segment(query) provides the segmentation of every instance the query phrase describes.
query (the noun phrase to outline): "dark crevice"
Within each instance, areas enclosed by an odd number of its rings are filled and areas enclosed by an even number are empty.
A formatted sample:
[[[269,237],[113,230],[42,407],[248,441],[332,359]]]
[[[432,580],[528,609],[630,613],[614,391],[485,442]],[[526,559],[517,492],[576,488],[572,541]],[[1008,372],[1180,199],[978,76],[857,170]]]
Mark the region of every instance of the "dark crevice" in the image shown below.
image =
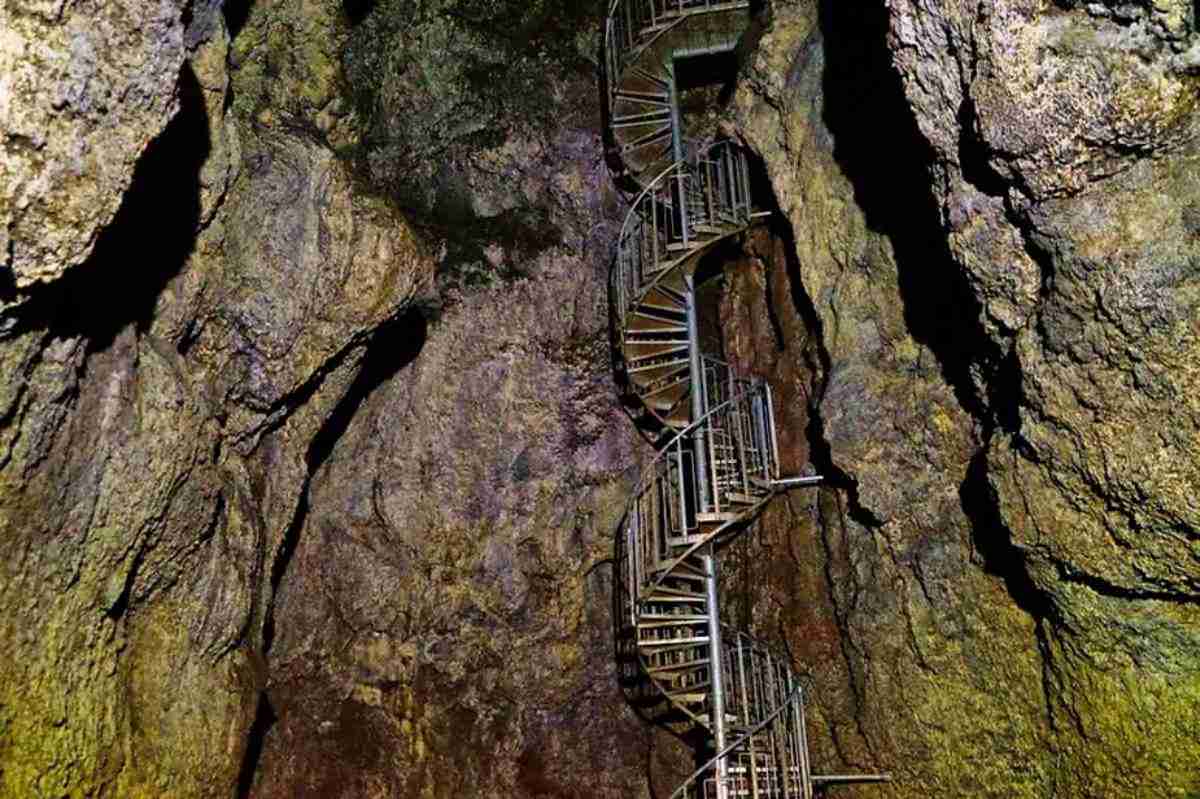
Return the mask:
[[[98,237],[91,256],[52,283],[27,289],[29,299],[14,310],[4,328],[7,335],[17,335],[30,330],[47,330],[61,338],[84,337],[91,352],[107,349],[119,332],[132,324],[142,331],[148,327],[159,295],[172,277],[179,273],[193,251],[200,217],[200,170],[211,149],[203,92],[189,64],[183,64],[178,85],[180,110],[140,158],[116,215]],[[0,277],[0,296],[16,293],[11,274],[6,269],[7,279]]]
[[[237,795],[238,799],[248,799],[251,793],[268,734],[278,719],[271,705],[266,692],[261,691],[255,717],[249,732],[246,749],[244,753],[238,779]]]
[[[364,20],[374,7],[376,1],[372,0],[342,0],[342,8],[348,22],[352,25],[357,25]]]
[[[271,568],[270,582],[272,598],[264,620],[263,653],[269,653],[276,634],[275,598],[300,541],[309,510],[309,495],[313,477],[330,455],[364,401],[383,383],[413,361],[424,347],[427,333],[427,322],[422,313],[414,308],[377,329],[365,346],[365,354],[355,379],[311,441],[305,455],[307,473],[293,518],[286,531]]]
[[[1012,541],[1010,531],[1003,525],[998,512],[998,499],[987,478],[987,456],[985,448],[976,453],[969,464],[966,476],[960,487],[961,505],[970,523],[973,547],[981,559],[984,571],[1003,580],[1010,595],[1018,606],[1039,622],[1051,615],[1053,608],[1050,599],[1033,581],[1027,568],[1025,555]]]
[[[225,0],[223,8],[227,30],[231,39],[236,37],[243,29],[248,19],[255,0]]]
[[[988,482],[986,453],[995,431],[1019,437],[1021,396],[1020,366],[1015,351],[1003,351],[981,324],[982,308],[965,272],[952,255],[931,180],[936,155],[920,131],[892,62],[887,42],[888,12],[882,4],[856,4],[825,0],[820,6],[820,22],[825,41],[824,120],[834,139],[833,156],[850,183],[870,228],[888,237],[894,250],[905,323],[910,335],[935,356],[940,372],[961,406],[980,424],[980,449],[970,463],[960,487],[960,500],[985,571],[1003,580],[1015,603],[1040,623],[1054,611],[1050,598],[1035,585],[1022,554],[1003,522],[997,496]],[[958,112],[963,131],[959,152],[965,177],[987,194],[1001,197],[1008,192],[1002,176],[990,165],[985,145],[977,134],[976,108],[968,98]],[[834,485],[849,479],[834,467],[823,436],[820,414],[814,412],[810,437],[814,460]],[[858,504],[851,480],[847,490],[849,516],[863,523],[878,522]],[[878,132],[889,130],[888,147],[880,146]]]
[[[1101,596],[1134,602],[1139,601],[1154,601],[1185,605],[1200,605],[1200,595],[1179,593],[1175,591],[1137,589],[1116,585],[1098,576],[1075,571],[1059,561],[1055,563],[1060,579],[1064,582],[1083,586]]]
[[[887,44],[888,16],[883,5],[842,3],[828,0],[821,5],[821,23],[825,38],[824,119],[835,140],[834,158],[853,186],[855,198],[870,228],[888,237],[894,249],[906,325],[912,336],[932,352],[960,404],[977,418],[987,417],[987,410],[970,374],[973,366],[988,370],[1000,360],[999,349],[986,335],[979,321],[982,309],[963,271],[952,257],[930,180],[934,153],[920,131],[891,62]],[[878,130],[888,130],[888,146],[880,146]]]
[[[414,360],[423,349],[427,336],[428,324],[423,314],[416,309],[411,309],[400,317],[387,323],[376,331],[367,346],[366,353],[357,375],[346,394],[311,442],[306,455],[306,461],[310,474],[315,472],[324,464],[364,401],[381,385]]]
[[[14,244],[10,239],[7,255],[7,263],[0,266],[0,303],[8,303],[14,301],[17,296],[17,292],[15,276],[12,268],[7,265],[12,263],[14,256],[13,250]]]
[[[977,129],[978,123],[976,108],[973,99],[967,95],[960,105],[957,117],[960,130],[959,139],[959,160],[964,178],[982,192],[990,196],[1003,198],[1007,196],[1008,184],[1004,177],[991,166],[986,144]]]
[[[106,610],[105,614],[109,619],[116,620],[123,616],[129,608],[131,597],[138,573],[145,557],[145,551],[144,547],[139,547],[127,572],[120,594]]]

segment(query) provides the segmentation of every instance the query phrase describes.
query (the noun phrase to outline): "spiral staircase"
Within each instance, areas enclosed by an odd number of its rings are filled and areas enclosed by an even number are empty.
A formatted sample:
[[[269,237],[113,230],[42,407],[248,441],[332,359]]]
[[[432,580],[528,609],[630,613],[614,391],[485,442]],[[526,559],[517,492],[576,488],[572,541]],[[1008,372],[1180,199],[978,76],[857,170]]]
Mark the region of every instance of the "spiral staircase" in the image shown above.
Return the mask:
[[[672,799],[809,799],[824,785],[888,780],[886,775],[813,775],[809,763],[802,688],[788,660],[760,641],[721,622],[717,577],[717,552],[750,525],[764,505],[779,491],[819,483],[820,477],[780,478],[771,386],[756,378],[737,374],[726,362],[701,352],[696,291],[700,264],[723,241],[742,234],[766,214],[754,210],[747,154],[733,140],[701,144],[686,140],[676,74],[693,57],[732,52],[750,22],[750,2],[707,0],[613,0],[607,17],[605,49],[611,165],[618,180],[636,193],[620,234],[610,285],[618,377],[626,402],[644,416],[640,422],[661,433],[660,447],[631,495],[618,536],[615,606],[620,677],[632,704],[651,722],[664,726],[695,747],[698,769],[672,793]]]

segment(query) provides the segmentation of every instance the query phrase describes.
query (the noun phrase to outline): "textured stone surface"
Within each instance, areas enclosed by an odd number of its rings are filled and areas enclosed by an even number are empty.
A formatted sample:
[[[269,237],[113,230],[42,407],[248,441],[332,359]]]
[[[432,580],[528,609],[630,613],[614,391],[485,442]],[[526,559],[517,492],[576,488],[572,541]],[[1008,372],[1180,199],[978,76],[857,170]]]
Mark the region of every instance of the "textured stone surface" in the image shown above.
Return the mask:
[[[785,344],[772,369],[785,380],[808,381],[813,426],[807,447],[841,490],[771,508],[737,579],[769,586],[749,601],[758,623],[781,630],[814,680],[817,760],[824,769],[873,766],[896,771],[898,783],[855,795],[1188,796],[1196,792],[1197,649],[1195,484],[1195,238],[1186,227],[1197,188],[1192,181],[1195,83],[1187,63],[1195,23],[1186,4],[897,3],[885,10],[777,2],[734,104],[743,135],[762,155],[789,226],[779,244],[791,257],[735,284],[728,306],[742,337],[731,342],[744,356]],[[753,320],[799,313],[818,342],[814,358]],[[795,552],[795,572],[773,573],[755,547]]]
[[[355,154],[368,181],[407,205],[438,255],[438,296],[427,301],[427,317],[389,333],[369,362],[363,379],[376,386],[322,453],[278,598],[269,664],[270,719],[251,796],[645,796],[648,758],[672,764],[678,750],[637,719],[618,691],[609,626],[611,538],[630,482],[634,435],[612,391],[605,286],[611,242],[621,219],[602,162],[594,73],[576,57],[559,62],[565,44],[537,31],[564,28],[561,10],[520,8],[516,35],[497,22],[519,12],[514,6],[384,3],[351,34],[350,64],[364,91],[378,91],[378,111]],[[477,72],[514,64],[510,37],[529,36],[557,49],[529,52],[505,93]],[[441,56],[447,40],[460,43],[460,61]]]
[[[305,133],[229,116],[228,34],[218,7],[194,8],[186,33],[176,16],[170,39],[180,54],[161,91],[179,111],[138,161],[138,151],[155,132],[128,118],[138,104],[98,110],[94,126],[138,141],[122,158],[138,162],[132,177],[96,171],[89,176],[107,182],[87,210],[96,217],[47,216],[45,242],[66,241],[118,211],[83,264],[68,272],[73,254],[48,255],[47,285],[30,286],[22,303],[5,316],[0,420],[0,535],[9,547],[0,582],[0,639],[7,654],[0,669],[0,796],[227,796],[234,793],[267,674],[263,650],[279,551],[308,482],[307,452],[349,392],[372,340],[432,283],[433,262],[391,205],[357,193],[350,169],[326,144]],[[74,168],[49,146],[39,151],[38,180]],[[144,81],[136,51],[129,50],[128,74],[104,73],[111,82]]]
[[[0,796],[663,796],[679,781],[682,749],[621,703],[608,635],[610,537],[643,451],[612,399],[603,277],[622,211],[603,169],[595,55],[600,22],[586,6],[509,2],[197,3],[6,3],[0,34],[0,101],[5,135],[0,183],[0,541]],[[842,796],[1194,797],[1200,712],[1197,351],[1196,10],[1187,2],[774,2],[745,48],[730,118],[761,157],[782,218],[747,239],[720,301],[728,357],[774,383],[786,472],[817,466],[831,486],[777,500],[725,560],[734,614],[784,642],[810,684],[809,733],[819,771],[891,769],[894,785],[842,789]]]
[[[13,0],[0,9],[0,114],[3,142],[0,158],[0,305],[12,304],[22,288],[57,278],[90,255],[101,229],[113,218],[140,156],[177,110],[175,88],[185,54],[180,2],[173,0],[107,3],[54,0]]]

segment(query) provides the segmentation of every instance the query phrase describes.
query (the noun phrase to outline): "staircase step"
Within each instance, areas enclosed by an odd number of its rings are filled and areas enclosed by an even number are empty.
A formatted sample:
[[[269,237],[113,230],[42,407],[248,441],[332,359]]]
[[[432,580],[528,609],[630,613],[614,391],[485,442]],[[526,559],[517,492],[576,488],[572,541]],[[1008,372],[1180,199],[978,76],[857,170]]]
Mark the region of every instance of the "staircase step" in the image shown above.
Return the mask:
[[[639,314],[635,312],[627,317],[627,329],[632,332],[643,333],[687,333],[686,324],[657,318],[644,314]]]
[[[697,513],[696,516],[697,521],[704,522],[730,522],[737,521],[743,518],[743,514],[732,512],[722,512],[718,513]]]
[[[655,285],[639,300],[638,306],[646,306],[682,314],[686,313],[686,300],[668,287],[660,285]]]
[[[652,341],[628,341],[624,342],[626,348],[636,348],[633,352],[627,353],[627,360],[634,361],[682,352],[688,352],[688,342],[680,340]]]
[[[663,109],[638,113],[621,115],[613,118],[611,124],[612,128],[630,128],[653,124],[670,123],[670,109]]]
[[[638,621],[636,625],[638,629],[647,630],[658,630],[684,627],[688,628],[707,623],[707,619],[699,620],[684,620],[678,621],[662,620]]]
[[[670,604],[674,605],[687,604],[703,604],[706,598],[702,595],[696,597],[674,596],[666,596],[656,593],[653,597],[643,600],[647,604],[651,605],[662,604]]]
[[[692,668],[708,667],[709,660],[705,656],[701,660],[690,660],[677,663],[665,663],[661,666],[650,666],[648,670],[650,674],[664,674],[668,672],[677,672]]]
[[[614,99],[619,101],[623,100],[628,102],[669,107],[669,92],[650,92],[619,88],[614,94]]]
[[[630,375],[630,380],[645,392],[653,391],[661,385],[667,385],[682,380],[690,380],[687,364],[680,365],[676,364],[667,368],[653,367],[659,371],[647,371]]]
[[[645,640],[638,640],[637,646],[642,649],[653,649],[657,651],[663,651],[675,649],[684,649],[700,645],[706,645],[710,642],[708,636],[694,636],[692,637],[685,637],[654,640],[649,639]]]
[[[708,697],[707,693],[701,692],[677,692],[667,691],[667,695],[673,700],[682,704],[702,704],[706,703]]]
[[[667,140],[672,136],[671,126],[667,124],[649,132],[620,147],[620,153],[625,154],[637,149]]]
[[[655,597],[661,594],[668,598],[675,598],[702,601],[706,599],[706,594],[699,592],[689,591],[682,589],[660,586],[655,588],[653,593]],[[646,601],[663,601],[660,599],[652,598]]]
[[[638,615],[638,626],[648,626],[649,623],[659,623],[670,622],[676,624],[685,624],[706,623],[710,620],[708,614],[684,614],[642,613]]]
[[[636,366],[628,366],[626,370],[628,374],[644,375],[663,370],[674,371],[677,367],[689,365],[689,358],[672,358],[672,359],[649,363]]]
[[[666,410],[672,408],[679,400],[675,395],[681,391],[683,395],[686,395],[690,386],[690,378],[685,369],[681,378],[668,384],[653,387],[642,394],[641,399],[649,405]]]
[[[627,74],[633,77],[654,83],[662,87],[664,90],[669,91],[670,86],[669,77],[665,75],[659,76],[652,73],[640,66],[633,66],[627,70]]]

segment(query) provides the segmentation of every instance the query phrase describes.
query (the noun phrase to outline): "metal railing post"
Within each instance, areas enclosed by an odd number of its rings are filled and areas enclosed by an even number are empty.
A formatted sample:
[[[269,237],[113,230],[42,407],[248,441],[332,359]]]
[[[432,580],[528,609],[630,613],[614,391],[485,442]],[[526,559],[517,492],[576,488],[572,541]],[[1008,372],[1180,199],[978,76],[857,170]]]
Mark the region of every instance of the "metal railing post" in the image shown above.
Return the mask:
[[[709,552],[702,556],[708,612],[709,649],[711,689],[710,718],[716,752],[723,752],[726,745],[724,694],[724,681],[720,616],[717,595],[716,559],[710,547]],[[721,757],[716,764],[716,799],[728,799],[727,772],[727,757]]]
[[[693,277],[689,274],[686,279],[686,310],[690,377],[691,385],[691,413],[693,423],[704,417],[706,411],[704,399],[704,371],[700,352],[698,328],[698,318]],[[697,491],[697,512],[706,512],[711,505],[712,499],[709,489],[709,465],[706,457],[704,428],[700,425],[693,434],[693,449],[695,460],[695,479]]]

